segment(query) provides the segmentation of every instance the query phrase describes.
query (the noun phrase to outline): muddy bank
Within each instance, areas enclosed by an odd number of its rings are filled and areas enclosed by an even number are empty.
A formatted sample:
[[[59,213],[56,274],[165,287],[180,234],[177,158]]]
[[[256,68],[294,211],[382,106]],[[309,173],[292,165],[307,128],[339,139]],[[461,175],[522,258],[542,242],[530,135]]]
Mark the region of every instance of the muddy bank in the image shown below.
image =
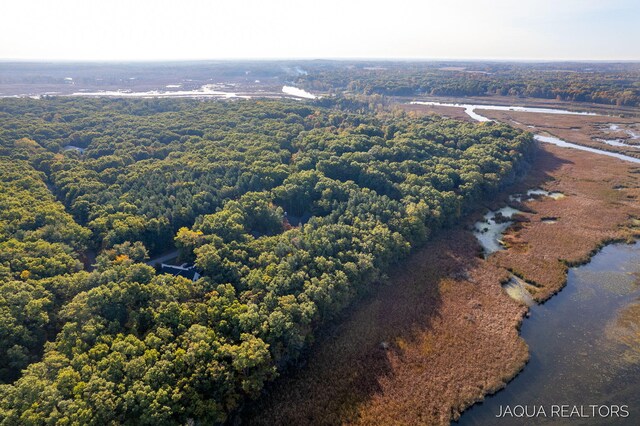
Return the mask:
[[[266,396],[244,411],[242,424],[447,424],[468,406],[500,388],[524,366],[528,356],[526,344],[517,330],[527,308],[508,296],[500,284],[509,280],[511,271],[535,287],[534,298],[539,301],[546,299],[563,286],[566,280],[567,266],[587,261],[596,250],[608,241],[627,240],[638,233],[640,167],[614,159],[544,144],[531,173],[512,193],[542,186],[545,190],[562,192],[566,197],[556,200],[549,197],[537,198],[523,203],[526,219],[508,229],[504,239],[508,247],[482,260],[480,246],[471,233],[472,223],[442,235],[415,254],[391,276],[390,284],[368,300],[357,305],[346,319],[320,336],[304,367],[287,375],[271,386]]]

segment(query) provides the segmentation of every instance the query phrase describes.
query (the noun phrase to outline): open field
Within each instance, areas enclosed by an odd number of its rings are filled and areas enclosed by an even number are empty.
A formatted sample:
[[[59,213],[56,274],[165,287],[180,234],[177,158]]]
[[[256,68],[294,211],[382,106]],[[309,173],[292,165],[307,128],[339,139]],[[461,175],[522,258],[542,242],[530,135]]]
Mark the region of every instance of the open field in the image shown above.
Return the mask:
[[[279,380],[264,397],[239,416],[250,424],[447,424],[468,406],[500,388],[523,367],[528,356],[525,342],[516,333],[526,309],[507,296],[500,286],[512,271],[535,285],[534,296],[537,301],[546,300],[566,283],[567,266],[584,262],[605,243],[616,240],[628,240],[639,235],[640,203],[640,167],[603,156],[542,144],[529,176],[502,196],[536,187],[563,192],[567,196],[558,200],[547,198],[528,201],[522,207],[527,211],[503,238],[510,248],[490,256],[487,261],[481,260],[479,246],[469,231],[471,221],[461,228],[444,232],[391,274],[390,285],[353,307],[348,317],[323,333],[308,358],[308,363]],[[555,218],[552,224],[543,219]]]

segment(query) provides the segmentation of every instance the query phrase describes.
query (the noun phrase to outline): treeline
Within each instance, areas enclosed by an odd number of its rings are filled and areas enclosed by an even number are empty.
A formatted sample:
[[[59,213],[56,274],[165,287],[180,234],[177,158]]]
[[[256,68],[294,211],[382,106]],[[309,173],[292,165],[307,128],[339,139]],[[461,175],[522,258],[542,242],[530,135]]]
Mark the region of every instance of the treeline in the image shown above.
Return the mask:
[[[95,271],[55,276],[55,286],[23,276],[13,279],[15,289],[31,284],[45,291],[59,291],[53,311],[56,335],[47,343],[41,361],[31,363],[14,383],[0,386],[0,420],[5,424],[209,424],[223,422],[247,398],[256,397],[281,368],[299,358],[318,326],[332,319],[361,293],[386,280],[385,271],[440,228],[456,223],[464,213],[518,177],[528,165],[534,143],[531,135],[497,123],[472,124],[431,117],[356,114],[293,102],[265,101],[213,102],[186,101],[14,100],[2,102],[2,154],[20,159],[17,168],[38,167],[48,177],[52,189],[80,222],[90,227],[95,243],[103,246]],[[147,257],[146,244],[160,249],[176,228],[175,240],[185,260],[193,260],[204,277],[196,282],[157,273],[142,263]],[[86,149],[83,154],[62,148],[72,143]]]
[[[297,83],[306,89],[319,91],[348,92],[369,95],[376,94],[390,96],[418,96],[422,95],[460,97],[465,96],[501,96],[524,97],[625,106],[640,106],[640,66],[636,64],[576,64],[460,63],[444,64],[432,63],[383,63],[376,66],[354,66],[347,68],[339,65],[310,68],[310,74],[297,77]]]

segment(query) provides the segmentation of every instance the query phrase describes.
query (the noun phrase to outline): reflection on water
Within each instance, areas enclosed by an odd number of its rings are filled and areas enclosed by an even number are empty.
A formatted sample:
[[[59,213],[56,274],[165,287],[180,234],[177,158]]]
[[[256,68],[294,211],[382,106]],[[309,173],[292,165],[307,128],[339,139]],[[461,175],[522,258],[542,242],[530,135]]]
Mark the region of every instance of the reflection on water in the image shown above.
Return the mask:
[[[509,226],[514,222],[511,220],[515,214],[523,212],[510,206],[506,206],[496,211],[490,211],[484,215],[483,220],[479,221],[474,224],[474,234],[483,249],[485,256],[500,250],[504,249],[501,239],[503,234]],[[566,196],[560,192],[550,192],[543,189],[535,188],[537,189],[530,189],[526,192],[526,196],[522,194],[516,194],[509,196],[509,202],[533,201],[536,197],[549,197],[555,200],[563,199]],[[555,223],[555,221],[547,223]]]
[[[513,201],[522,202],[523,200],[527,201],[531,201],[540,196],[545,197],[549,197],[555,200],[559,200],[560,199],[565,198],[565,194],[558,192],[550,192],[543,189],[531,189],[526,192],[526,197],[521,194],[515,194],[509,196],[509,201]]]
[[[520,333],[529,346],[531,359],[523,371],[501,391],[463,413],[459,425],[509,425],[554,424],[586,425],[615,424],[640,425],[640,242],[633,245],[619,244],[607,246],[586,265],[569,269],[567,286],[543,305],[536,305],[531,308],[531,317],[524,320]],[[555,404],[582,405],[587,407],[591,404],[628,405],[629,418],[550,418],[550,407]],[[495,417],[508,405],[544,406],[548,416],[533,418]]]
[[[565,196],[563,193],[559,192],[550,192],[543,189],[531,189],[526,192],[529,197],[534,196],[544,196],[549,197],[555,200],[558,200],[564,198]]]
[[[574,115],[598,115],[594,113],[584,112],[579,112],[557,109],[520,107],[510,106],[484,105],[462,104],[414,101],[410,104],[438,106],[459,107],[465,108],[465,113],[475,120],[480,122],[493,121],[475,112],[475,109],[495,110],[504,111],[517,111],[539,113]],[[567,142],[556,137],[543,135],[535,135],[534,138],[539,141],[556,145],[561,147],[577,149],[603,155],[614,157],[622,160],[636,163],[640,163],[640,159],[633,157],[580,145]]]
[[[639,148],[640,146],[628,144],[622,141],[624,140],[620,139],[596,139],[599,141],[611,146],[624,147]]]
[[[219,85],[210,84],[204,85],[197,89],[193,90],[170,90],[164,91],[154,90],[143,92],[136,92],[120,90],[114,91],[80,92],[73,93],[68,96],[91,97],[118,97],[141,98],[197,98],[201,97],[216,98],[251,98],[249,96],[217,90]]]
[[[615,132],[623,132],[627,134],[630,139],[640,139],[640,134],[636,133],[631,127],[632,125],[627,124],[623,129],[619,124],[611,123],[607,127],[603,129],[604,131],[608,133]]]
[[[474,234],[483,248],[486,255],[503,249],[501,242],[502,233],[513,223],[508,219],[512,218],[514,214],[522,212],[509,206],[507,206],[495,211],[491,211],[484,215],[483,220],[478,222],[474,225],[475,229]]]
[[[527,112],[552,114],[575,115],[598,115],[590,112],[581,112],[565,110],[561,109],[532,107],[512,106],[490,105],[459,104],[457,103],[447,103],[431,102],[415,101],[410,103],[412,104],[436,106],[464,107],[467,114],[471,115],[468,111],[473,112],[474,109],[494,110],[501,111]],[[482,121],[488,120],[486,117],[482,117]]]
[[[601,130],[606,133],[615,133],[616,137],[612,138],[605,139],[601,138],[597,139],[599,141],[611,146],[622,147],[636,148],[640,148],[640,145],[629,144],[627,140],[635,140],[640,139],[640,134],[638,134],[632,129],[627,127],[623,128],[618,124],[612,123],[605,127],[601,127]],[[623,138],[624,134],[626,134],[627,138]]]
[[[534,138],[539,141],[556,145],[561,147],[570,148],[581,150],[603,155],[609,156],[623,160],[636,163],[640,163],[640,159],[633,157],[625,155],[607,151],[597,149],[571,143],[565,141],[553,136],[535,135]]]
[[[623,345],[626,349],[623,355],[623,361],[629,363],[640,363],[640,299],[634,303],[630,304],[620,311],[617,317],[609,323],[606,330],[607,336]]]

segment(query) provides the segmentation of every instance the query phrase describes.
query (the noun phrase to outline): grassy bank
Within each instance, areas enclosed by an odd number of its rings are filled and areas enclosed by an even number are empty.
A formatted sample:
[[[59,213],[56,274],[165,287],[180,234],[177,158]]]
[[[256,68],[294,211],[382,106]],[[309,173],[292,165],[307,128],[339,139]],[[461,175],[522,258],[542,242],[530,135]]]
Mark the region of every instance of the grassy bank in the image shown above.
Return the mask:
[[[640,181],[637,166],[599,155],[543,145],[531,173],[513,192],[541,186],[551,191],[561,191],[567,196],[559,200],[541,198],[526,202],[525,220],[510,229],[504,238],[510,249],[493,254],[486,262],[479,257],[479,247],[470,232],[462,228],[444,233],[416,254],[391,275],[391,284],[354,308],[346,319],[322,334],[304,366],[282,378],[265,396],[242,413],[241,418],[251,424],[447,424],[468,406],[504,386],[524,365],[528,357],[526,344],[518,335],[518,328],[526,309],[507,296],[500,285],[511,271],[535,286],[534,298],[542,302],[566,284],[567,266],[587,261],[603,244],[632,238],[638,235]],[[542,218],[556,218],[554,223],[545,223]]]

